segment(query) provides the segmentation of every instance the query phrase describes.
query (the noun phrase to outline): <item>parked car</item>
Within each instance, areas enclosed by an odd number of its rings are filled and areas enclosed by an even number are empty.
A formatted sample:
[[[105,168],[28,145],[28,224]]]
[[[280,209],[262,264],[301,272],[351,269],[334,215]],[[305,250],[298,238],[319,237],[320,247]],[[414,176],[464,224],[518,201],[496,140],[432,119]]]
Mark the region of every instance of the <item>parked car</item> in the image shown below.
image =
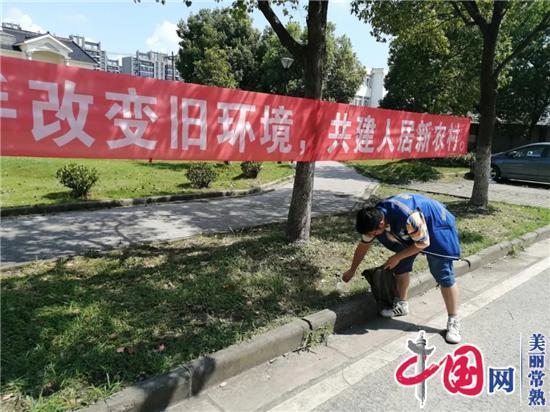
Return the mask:
[[[550,142],[541,142],[527,145],[512,149],[508,151],[494,154],[491,157],[491,178],[497,182],[509,179],[516,180],[550,183]],[[473,174],[473,164],[471,170]]]

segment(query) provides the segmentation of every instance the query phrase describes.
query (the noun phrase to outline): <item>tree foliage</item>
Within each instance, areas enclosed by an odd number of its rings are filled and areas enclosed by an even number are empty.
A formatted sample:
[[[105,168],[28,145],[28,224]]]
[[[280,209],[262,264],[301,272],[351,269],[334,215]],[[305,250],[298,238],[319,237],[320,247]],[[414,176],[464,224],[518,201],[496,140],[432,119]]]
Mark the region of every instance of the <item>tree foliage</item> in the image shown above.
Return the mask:
[[[510,79],[498,92],[497,113],[501,120],[511,122],[520,123],[526,126],[524,136],[529,136],[538,122],[550,115],[550,47],[548,46],[550,39],[542,37],[532,44],[511,63],[509,74]]]
[[[304,67],[299,64],[292,64],[289,69],[283,69],[280,58],[289,56],[289,52],[281,43],[273,29],[269,27],[261,32],[252,27],[251,18],[246,14],[236,13],[231,8],[213,10],[205,9],[178,24],[178,34],[181,38],[178,62],[178,68],[185,81],[207,85],[301,97],[305,94]],[[327,31],[326,71],[323,80],[323,96],[325,100],[350,103],[367,72],[353,51],[350,39],[346,36],[335,37],[335,25],[328,23]],[[307,41],[307,30],[295,22],[290,22],[286,27],[291,36],[303,42]]]
[[[380,106],[387,108],[420,112],[464,114],[479,112],[479,81],[481,46],[482,42],[481,35],[475,27],[469,26],[462,20],[453,19],[446,22],[440,26],[444,33],[443,42],[439,36],[404,36],[394,37],[390,41],[389,71],[385,81],[386,95]],[[527,135],[537,121],[546,115],[546,110],[550,104],[550,50],[546,45],[550,39],[540,37],[515,58],[501,77],[499,83],[497,110],[498,116],[505,121],[525,123]],[[524,33],[509,25],[503,25],[500,35],[509,39],[513,43],[519,43]]]
[[[304,95],[303,67],[295,62],[287,69],[283,69],[281,62],[281,58],[290,56],[290,54],[282,44],[277,36],[271,27],[266,27],[262,33],[261,42],[264,53],[259,62],[260,70],[256,91],[284,95],[300,97]],[[291,22],[286,27],[290,34],[295,38],[303,38],[303,29],[296,22]]]
[[[327,64],[323,89],[323,96],[324,100],[346,103],[349,103],[355,95],[359,87],[364,80],[366,75],[366,69],[359,61],[352,47],[351,40],[346,36],[335,37],[334,32],[335,26],[329,23],[327,37]]]
[[[205,85],[232,88],[239,87],[233,71],[226,51],[217,47],[213,47],[204,50],[203,58],[195,63],[193,71],[194,78],[201,81],[196,81],[196,82]]]
[[[196,14],[192,14],[186,21],[179,21],[177,33],[181,40],[178,55],[177,67],[184,80],[188,82],[224,87],[236,87],[247,90],[253,89],[257,79],[258,60],[260,52],[260,33],[252,27],[251,19],[245,14],[232,12],[227,9],[202,9]]]
[[[452,41],[439,42],[436,37],[397,37],[391,40],[388,65],[389,69],[385,82],[386,95],[381,103],[382,107],[392,109],[445,114],[449,113],[465,115],[469,112],[474,112],[479,101],[479,60],[480,46],[476,33],[459,22],[454,22],[458,24],[449,24],[444,28],[446,37]],[[457,42],[463,46],[456,50],[450,45]]]
[[[519,56],[528,46],[541,37],[548,38],[550,23],[550,3],[543,0],[525,1],[485,1],[465,0],[458,2],[446,2],[433,0],[421,2],[404,2],[397,0],[376,1],[368,0],[354,0],[351,5],[355,13],[361,18],[372,23],[374,35],[380,38],[392,36],[401,38],[403,42],[410,42],[416,38],[426,42],[431,38],[456,53],[461,53],[463,47],[449,35],[449,24],[463,25],[463,29],[474,28],[472,41],[477,41],[480,52],[475,61],[479,61],[479,102],[480,124],[477,140],[476,154],[475,177],[471,201],[475,206],[488,207],[488,185],[491,149],[496,115],[497,93],[499,85],[506,81],[511,62]]]

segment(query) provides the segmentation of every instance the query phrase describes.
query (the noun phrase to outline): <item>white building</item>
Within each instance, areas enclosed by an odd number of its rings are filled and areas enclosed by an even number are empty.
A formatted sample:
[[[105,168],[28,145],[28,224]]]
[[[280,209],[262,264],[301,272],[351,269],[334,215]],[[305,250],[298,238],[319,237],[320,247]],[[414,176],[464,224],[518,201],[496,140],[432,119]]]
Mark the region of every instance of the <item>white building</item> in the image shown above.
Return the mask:
[[[122,65],[121,72],[127,74],[143,77],[147,77],[166,80],[180,80],[179,72],[175,67],[175,56],[151,51],[145,53],[137,51],[135,56],[122,57]]]
[[[0,55],[5,56],[46,62],[90,69],[94,69],[97,64],[96,60],[72,40],[46,33],[39,33],[22,30],[20,26],[16,24],[3,22],[1,27],[0,36]]]
[[[352,102],[352,105],[374,107],[378,107],[385,94],[384,83],[385,72],[383,68],[373,68],[365,78],[363,83],[358,90]]]
[[[97,69],[103,71],[115,73],[120,73],[120,65],[118,60],[109,59],[105,50],[102,50],[100,42],[95,42],[88,40],[83,36],[75,35],[70,35],[69,38],[78,45],[97,61]]]

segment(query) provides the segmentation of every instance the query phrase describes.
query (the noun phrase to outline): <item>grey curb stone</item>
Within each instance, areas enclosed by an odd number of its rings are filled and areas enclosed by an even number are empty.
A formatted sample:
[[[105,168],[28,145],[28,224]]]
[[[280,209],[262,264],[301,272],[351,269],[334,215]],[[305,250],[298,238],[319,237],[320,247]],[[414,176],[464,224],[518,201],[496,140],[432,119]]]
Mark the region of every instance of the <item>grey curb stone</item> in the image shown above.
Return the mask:
[[[102,401],[96,403],[82,410],[82,412],[115,412],[162,411],[172,404],[197,394],[203,389],[216,384],[241,372],[281,355],[301,348],[306,334],[311,330],[305,321],[298,319],[260,335],[247,342],[236,344],[207,356],[192,361],[166,374],[152,377],[136,385],[127,388]]]
[[[137,385],[130,387],[119,392],[103,401],[98,402],[90,407],[83,409],[83,411],[92,412],[157,411],[163,410],[171,403],[175,403],[191,396],[191,376],[187,368],[181,367],[167,374],[153,377],[142,382]]]
[[[301,320],[295,320],[258,336],[247,342],[230,346],[211,355],[200,358],[187,364],[186,367],[190,370],[192,381],[191,391],[194,396],[204,388],[221,382],[243,371],[272,359],[282,354],[296,350],[301,347],[306,334],[309,330],[307,323]]]
[[[156,203],[174,202],[178,201],[180,202],[226,197],[240,197],[255,194],[267,193],[275,189],[275,187],[293,179],[294,175],[270,182],[260,186],[244,190],[221,191],[198,193],[179,194],[145,197],[129,199],[107,200],[102,200],[79,203],[73,203],[58,205],[44,205],[13,207],[0,209],[0,217],[11,217],[24,215],[58,213],[72,211],[89,210],[106,208],[123,207]]]
[[[154,377],[124,390],[81,411],[90,412],[160,411],[172,404],[197,394],[204,389],[278,356],[301,348],[306,334],[322,328],[337,331],[343,330],[356,323],[365,321],[379,316],[374,299],[366,299],[362,296],[355,296],[332,310],[325,309],[262,334],[247,342],[231,346],[208,356],[197,359],[167,374]],[[456,276],[461,276],[490,262],[505,256],[517,247],[524,247],[541,240],[550,238],[550,224],[511,241],[505,241],[481,251],[477,254],[466,258],[472,263],[470,268],[466,262],[456,262],[455,267]],[[411,278],[409,295],[413,296],[421,294],[435,287],[436,283],[429,272],[423,272]]]
[[[310,330],[314,331],[319,329],[323,327],[327,327],[332,333],[337,319],[337,314],[333,311],[328,309],[324,309],[308,316],[302,319],[308,324]]]

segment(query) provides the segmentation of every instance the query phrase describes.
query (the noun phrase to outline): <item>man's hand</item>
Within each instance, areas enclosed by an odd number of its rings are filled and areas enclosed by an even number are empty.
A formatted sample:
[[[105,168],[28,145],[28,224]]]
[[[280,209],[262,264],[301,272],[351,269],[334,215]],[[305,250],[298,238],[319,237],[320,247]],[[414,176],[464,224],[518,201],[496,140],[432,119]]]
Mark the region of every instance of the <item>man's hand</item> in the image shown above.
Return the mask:
[[[386,262],[384,266],[384,268],[391,269],[395,268],[399,263],[401,259],[396,255],[391,256]]]
[[[347,283],[355,275],[355,271],[353,271],[350,269],[342,274],[342,280]]]

